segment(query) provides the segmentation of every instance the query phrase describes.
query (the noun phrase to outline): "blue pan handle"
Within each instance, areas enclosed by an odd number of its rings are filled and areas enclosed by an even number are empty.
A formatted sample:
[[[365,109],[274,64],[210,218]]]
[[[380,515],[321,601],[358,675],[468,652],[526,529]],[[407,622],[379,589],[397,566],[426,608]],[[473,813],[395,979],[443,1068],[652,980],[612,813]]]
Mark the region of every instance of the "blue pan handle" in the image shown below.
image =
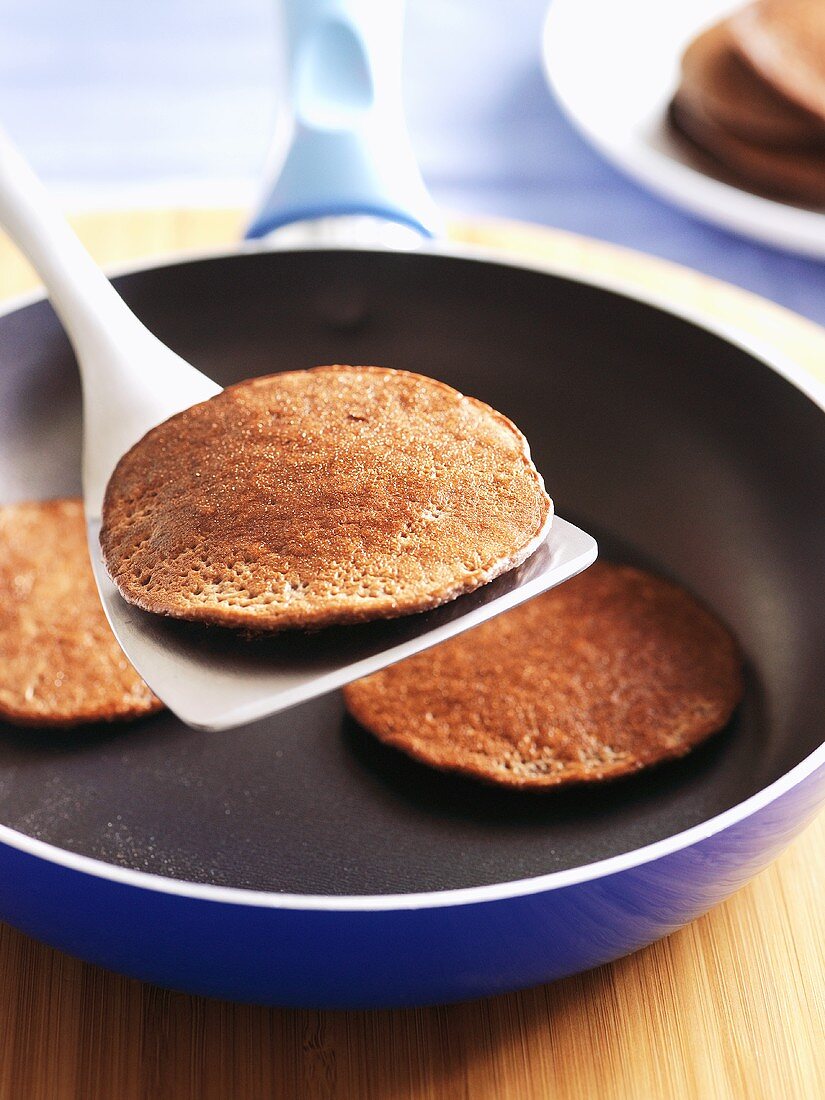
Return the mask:
[[[343,215],[367,215],[406,225],[426,236],[432,236],[439,219],[416,164],[404,119],[400,78],[404,0],[280,0],[283,13],[287,58],[287,93],[280,117],[264,200],[247,229],[247,238],[257,238],[292,222]]]

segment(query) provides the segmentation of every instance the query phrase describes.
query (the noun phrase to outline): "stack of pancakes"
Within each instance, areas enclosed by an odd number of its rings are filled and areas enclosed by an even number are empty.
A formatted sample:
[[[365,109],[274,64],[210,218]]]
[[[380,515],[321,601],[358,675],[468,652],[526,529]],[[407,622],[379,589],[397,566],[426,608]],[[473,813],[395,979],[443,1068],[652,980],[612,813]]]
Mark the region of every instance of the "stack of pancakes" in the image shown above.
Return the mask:
[[[738,185],[782,199],[816,205],[825,205],[825,0],[758,0],[700,34],[683,54],[681,82],[670,108],[670,121],[679,134]]]

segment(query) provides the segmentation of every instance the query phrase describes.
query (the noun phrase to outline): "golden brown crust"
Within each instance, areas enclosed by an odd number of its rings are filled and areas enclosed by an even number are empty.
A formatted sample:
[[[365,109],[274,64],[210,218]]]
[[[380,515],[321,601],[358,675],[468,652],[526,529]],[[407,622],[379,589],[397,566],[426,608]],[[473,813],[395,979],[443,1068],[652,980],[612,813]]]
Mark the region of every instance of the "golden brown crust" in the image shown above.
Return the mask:
[[[743,141],[780,148],[825,145],[825,121],[787,99],[771,85],[761,78],[736,47],[728,19],[709,28],[690,43],[682,58],[682,78],[678,96],[684,109],[707,118]]]
[[[508,787],[538,789],[614,778],[683,755],[726,724],[743,693],[741,659],[735,642],[725,627],[684,589],[639,569],[599,561],[578,577],[458,637],[344,688],[345,704],[355,719],[382,741],[431,766]]]
[[[731,174],[732,181],[743,187],[784,199],[817,205],[825,204],[825,149],[775,149],[746,142],[715,123],[709,116],[700,114],[694,106],[687,106],[678,92],[670,107],[670,119],[674,127],[700,151],[708,155]]]
[[[0,718],[20,725],[66,727],[84,723],[134,718],[157,711],[162,705],[130,665],[112,634],[101,606],[89,561],[82,504],[79,500],[54,500],[0,506]]]
[[[731,34],[736,46],[748,63],[772,86],[787,98],[825,121],[825,4],[820,0],[758,0],[731,16],[730,21]]]
[[[101,542],[107,567],[125,599],[151,612],[258,632],[322,626],[398,616],[429,609],[472,590],[522,562],[544,539],[553,510],[522,433],[502,414],[440,382],[404,371],[336,365],[263,377],[235,385],[153,429],[119,462],[105,493]]]

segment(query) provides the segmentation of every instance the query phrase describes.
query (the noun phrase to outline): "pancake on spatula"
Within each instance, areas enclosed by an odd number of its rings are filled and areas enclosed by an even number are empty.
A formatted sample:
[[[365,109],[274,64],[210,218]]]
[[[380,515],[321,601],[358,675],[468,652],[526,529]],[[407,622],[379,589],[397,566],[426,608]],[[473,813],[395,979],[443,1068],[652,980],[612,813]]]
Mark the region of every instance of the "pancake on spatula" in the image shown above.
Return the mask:
[[[85,723],[134,718],[154,712],[162,706],[125,657],[108,626],[100,601],[89,562],[82,502],[73,499],[14,504],[0,507],[0,719],[22,725],[67,727]]]
[[[709,120],[743,141],[780,148],[825,145],[825,121],[789,100],[758,75],[736,47],[727,19],[706,30],[690,43],[682,58],[682,78],[679,90],[679,100],[683,109]]]
[[[825,121],[825,3],[821,0],[757,0],[730,17],[730,30],[736,46],[749,64],[772,86],[785,97]]]
[[[344,696],[349,713],[378,739],[429,765],[507,787],[537,790],[618,777],[685,754],[727,724],[743,690],[740,654],[728,630],[690,594],[676,585],[638,569],[599,561],[574,579],[454,639],[345,687]]]
[[[393,617],[428,610],[475,589],[524,561],[545,538],[553,510],[523,435],[503,414],[439,382],[416,374],[375,367],[332,366],[272,375],[237,384],[153,429],[120,460],[106,490],[101,540],[106,566],[124,598],[149,612],[254,631],[319,627]]]

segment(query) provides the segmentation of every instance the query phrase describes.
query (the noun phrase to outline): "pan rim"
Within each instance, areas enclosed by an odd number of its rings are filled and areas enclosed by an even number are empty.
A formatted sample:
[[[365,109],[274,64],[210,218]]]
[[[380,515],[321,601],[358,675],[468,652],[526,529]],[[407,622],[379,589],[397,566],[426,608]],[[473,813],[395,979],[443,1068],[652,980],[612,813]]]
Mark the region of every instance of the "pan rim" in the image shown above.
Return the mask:
[[[23,853],[70,870],[125,886],[201,901],[263,909],[331,912],[371,912],[443,908],[508,900],[573,886],[629,871],[691,847],[743,821],[775,802],[825,765],[825,741],[798,764],[747,799],[699,824],[644,846],[588,864],[523,879],[455,889],[380,895],[319,895],[286,893],[192,882],[120,866],[64,849],[0,824],[0,843]],[[512,256],[497,249],[429,240],[418,251],[426,254],[487,263],[556,276],[645,304],[689,323],[737,347],[793,385],[825,413],[825,385],[791,359],[729,323],[704,316],[700,310],[674,303],[666,295],[635,286],[631,280],[603,273],[586,276],[564,261]],[[267,241],[195,250],[182,250],[154,260],[111,265],[105,270],[112,277],[179,265],[260,253],[353,251],[386,254],[387,248],[314,243],[284,248]],[[14,297],[0,304],[0,318],[47,298],[42,287]]]

